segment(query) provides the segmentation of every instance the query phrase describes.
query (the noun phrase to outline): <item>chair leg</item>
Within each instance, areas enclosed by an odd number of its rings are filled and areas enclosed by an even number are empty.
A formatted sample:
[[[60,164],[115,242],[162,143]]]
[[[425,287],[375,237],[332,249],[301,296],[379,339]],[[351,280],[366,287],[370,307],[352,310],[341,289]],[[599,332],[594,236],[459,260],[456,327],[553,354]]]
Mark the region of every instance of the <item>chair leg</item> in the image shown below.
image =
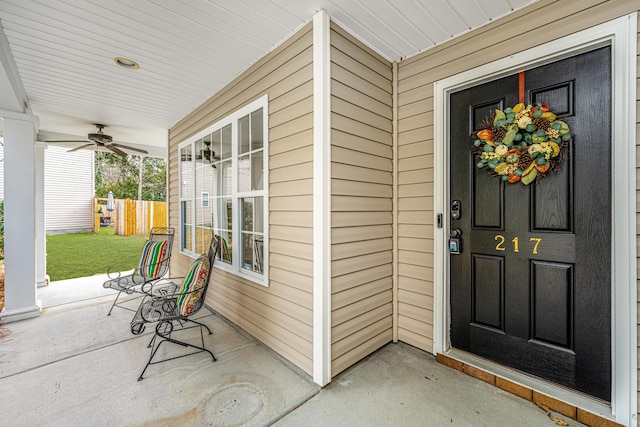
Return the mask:
[[[212,335],[213,334],[209,327],[206,325],[200,322],[190,319],[187,318],[182,320],[193,323],[199,326],[200,331],[201,335],[201,340],[202,346],[201,350],[209,352],[213,359],[213,361],[217,361],[214,355],[208,350],[203,347],[205,347],[204,342],[204,336],[202,330],[204,328],[208,331],[208,335]],[[191,346],[195,348],[199,348],[201,347]],[[181,324],[182,326],[182,322],[181,320]]]
[[[133,300],[143,298],[145,295],[133,289],[133,287],[123,289],[119,291],[107,315],[110,316],[114,307],[118,307],[126,310],[135,312],[136,310],[127,307],[123,305]],[[132,295],[134,294],[139,295],[125,300],[119,300],[122,302],[118,303],[119,298],[123,293],[127,295]]]
[[[201,352],[206,352],[210,354],[213,362],[218,361],[215,357],[212,352],[204,347],[204,340],[202,332],[202,328],[201,330],[202,346],[198,346],[181,341],[176,340],[172,338],[164,338],[161,343],[166,341],[169,342],[186,347],[189,347],[200,350],[199,351],[185,355],[178,356],[173,358],[164,360],[165,361],[171,360],[177,358]],[[160,363],[159,361],[155,363]]]
[[[204,346],[204,335],[202,329],[203,327],[207,329],[209,334],[213,334],[207,326],[199,322],[188,319],[184,319],[199,325],[202,346],[198,346],[171,338],[172,326],[167,334],[159,333],[157,328],[156,332],[148,345],[151,349],[150,357],[139,377],[137,381],[143,381],[143,376],[147,369],[150,365],[160,363],[171,360],[203,352],[207,352],[212,358],[213,362],[217,361],[213,353]],[[153,361],[153,359],[161,345],[164,341],[182,346],[197,349],[198,351],[157,361]],[[157,342],[158,337],[162,338]]]
[[[158,346],[152,349],[150,357],[148,361],[140,375],[138,379],[138,381],[142,381],[143,380],[143,376],[145,372],[151,363],[153,358],[160,347],[160,346],[164,340],[158,344]],[[155,340],[156,335],[157,337],[157,332],[153,337],[152,342],[156,341]]]
[[[211,330],[210,330],[208,326],[200,322],[190,319],[183,319],[186,321],[197,324],[198,325],[202,328],[203,327],[207,329],[208,333],[208,335],[212,335],[213,334]],[[202,333],[202,330],[201,331]]]
[[[200,327],[201,339],[202,346],[202,350],[206,351],[207,352],[211,355],[212,359],[215,363],[216,359],[212,352],[205,348],[204,341],[204,336],[202,331],[202,327]],[[204,325],[201,326],[203,326],[209,331],[209,335],[213,334],[212,333],[209,329],[209,328]]]
[[[147,348],[152,348],[154,345],[156,338],[158,335],[159,334],[155,333],[147,346]]]
[[[108,316],[110,316],[113,309],[115,307],[119,297],[121,295],[122,291],[121,289],[116,296],[116,297],[107,315]]]

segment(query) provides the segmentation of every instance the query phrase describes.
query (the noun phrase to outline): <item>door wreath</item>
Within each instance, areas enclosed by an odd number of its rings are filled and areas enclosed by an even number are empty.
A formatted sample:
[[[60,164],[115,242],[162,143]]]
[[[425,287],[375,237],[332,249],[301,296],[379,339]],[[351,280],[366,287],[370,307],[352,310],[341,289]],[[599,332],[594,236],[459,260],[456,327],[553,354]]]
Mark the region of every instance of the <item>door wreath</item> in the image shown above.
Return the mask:
[[[559,170],[562,160],[566,154],[566,144],[572,137],[569,127],[565,122],[556,119],[556,114],[550,111],[548,105],[540,103],[526,105],[518,102],[515,106],[495,111],[483,121],[481,130],[475,134],[474,151],[479,169],[486,169],[489,174],[496,176],[509,183],[521,182],[525,185]]]

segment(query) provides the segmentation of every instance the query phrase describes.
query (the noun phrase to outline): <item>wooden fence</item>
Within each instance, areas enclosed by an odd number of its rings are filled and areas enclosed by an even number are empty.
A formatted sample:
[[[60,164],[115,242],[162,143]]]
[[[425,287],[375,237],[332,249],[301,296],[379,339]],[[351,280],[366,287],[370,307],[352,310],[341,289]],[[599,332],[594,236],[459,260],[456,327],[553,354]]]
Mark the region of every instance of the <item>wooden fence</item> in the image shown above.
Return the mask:
[[[106,210],[107,198],[102,198],[94,197],[94,210],[93,229],[95,233],[99,232],[101,225],[114,226],[115,230],[115,234],[126,236],[135,235],[148,235],[151,227],[167,227],[167,211],[166,202],[161,202],[143,201],[127,199],[114,199],[115,210],[110,213]]]

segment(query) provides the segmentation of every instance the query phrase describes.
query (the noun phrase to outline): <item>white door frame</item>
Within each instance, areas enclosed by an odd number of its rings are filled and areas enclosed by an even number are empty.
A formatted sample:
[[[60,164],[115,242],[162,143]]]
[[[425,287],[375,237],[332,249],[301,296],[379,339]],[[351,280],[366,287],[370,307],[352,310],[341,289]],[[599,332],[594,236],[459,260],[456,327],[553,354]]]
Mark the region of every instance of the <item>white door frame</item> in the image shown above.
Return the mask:
[[[442,353],[478,367],[591,412],[610,418],[624,425],[637,426],[637,295],[636,222],[636,108],[637,13],[628,15],[439,81],[434,84],[434,215],[442,214],[442,228],[436,228],[434,239],[435,250],[434,269],[434,354]],[[610,406],[584,396],[479,359],[451,348],[449,337],[450,316],[448,283],[449,271],[449,259],[446,233],[449,227],[449,154],[447,142],[449,138],[449,95],[453,92],[607,45],[612,47],[612,295],[612,402]]]

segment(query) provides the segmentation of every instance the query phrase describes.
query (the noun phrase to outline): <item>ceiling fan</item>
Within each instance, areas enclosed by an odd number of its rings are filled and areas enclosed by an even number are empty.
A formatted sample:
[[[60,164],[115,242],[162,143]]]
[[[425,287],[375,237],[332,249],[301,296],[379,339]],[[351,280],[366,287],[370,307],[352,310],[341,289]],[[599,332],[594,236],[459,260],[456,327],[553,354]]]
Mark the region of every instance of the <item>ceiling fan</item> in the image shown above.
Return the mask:
[[[116,154],[126,157],[128,154],[121,149],[122,148],[145,154],[148,154],[148,151],[125,145],[113,142],[113,137],[102,132],[107,125],[96,123],[94,124],[98,129],[98,133],[88,133],[88,140],[49,140],[44,142],[53,143],[78,142],[89,142],[89,144],[82,145],[68,150],[69,153],[77,150],[89,148],[98,149],[106,149]]]

